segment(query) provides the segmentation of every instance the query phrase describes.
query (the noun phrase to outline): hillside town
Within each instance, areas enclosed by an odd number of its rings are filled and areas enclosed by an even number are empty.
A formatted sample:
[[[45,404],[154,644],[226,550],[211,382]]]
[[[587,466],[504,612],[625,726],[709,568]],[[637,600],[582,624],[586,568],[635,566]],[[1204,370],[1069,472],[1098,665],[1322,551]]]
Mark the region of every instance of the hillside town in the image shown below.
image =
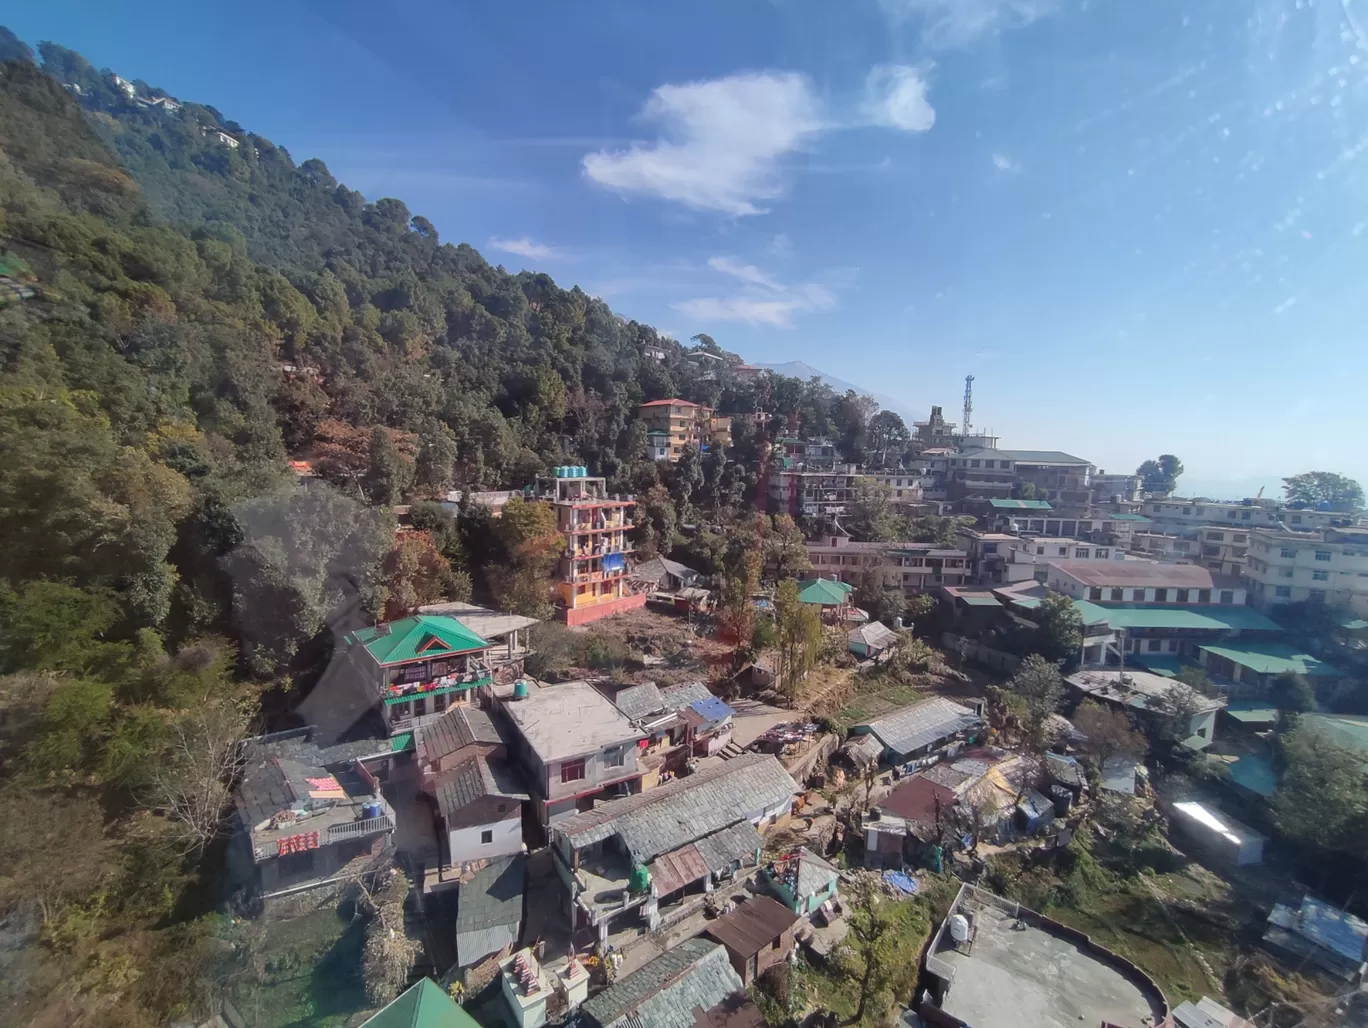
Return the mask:
[[[1088,138],[1144,104],[1207,103],[1212,80],[1270,79],[1294,108],[1352,117],[1359,53],[1304,82],[1213,54],[1147,81],[1123,48],[1159,35],[1106,22],[1092,41],[1011,61],[1012,75],[1126,72],[1112,102],[1041,78],[1009,90],[997,74],[960,81],[985,107],[1026,97],[1107,102],[1048,175],[1067,198],[1016,225],[1040,263],[956,260],[966,212],[1019,215],[1029,164],[988,148],[925,76],[984,35],[1061,41],[1045,9],[1068,8],[1070,20],[1149,12],[1147,4],[876,3],[929,23],[921,64],[779,70],[767,30],[745,61],[649,21],[669,5],[631,7],[608,31],[573,4],[528,17],[486,4],[490,24],[509,17],[507,47],[415,11],[363,19],[365,56],[342,17],[295,36],[269,18],[198,22],[145,7],[82,12],[114,69],[0,27],[0,1024],[71,1028],[1368,1028],[1368,505],[1356,475],[1353,425],[1326,418],[1315,447],[1251,404],[1189,418],[1203,354],[1130,303],[1180,279],[1221,307],[1173,308],[1232,352],[1287,353],[1287,339],[1314,341],[1323,360],[1241,360],[1246,394],[1351,408],[1354,283],[1339,304],[1328,277],[1364,227],[1322,192],[1350,179],[1363,143],[1301,167],[1188,150],[1212,180],[1152,174],[1199,131],[1242,146],[1248,125],[1222,108],[1164,135],[1124,130],[1146,159],[1126,162],[1125,187],[1179,179],[1190,209],[1151,194],[1131,225],[1098,210],[1114,140]],[[341,183],[317,157],[300,161],[190,92],[216,62],[226,96],[289,136],[292,148],[328,140],[344,165],[370,192],[400,182],[479,198],[439,227],[404,203]],[[1151,358],[1131,370],[1139,390],[1164,388],[1168,408],[1115,417],[1099,388],[1063,408],[1060,368],[1091,365],[1124,316],[1131,346]],[[783,203],[789,171],[868,205],[831,215],[820,263],[784,233],[739,231]],[[1253,229],[1244,182],[1284,174],[1276,232],[1298,249],[1343,231],[1308,274]],[[1298,5],[1277,45],[1363,48],[1349,5]],[[502,234],[527,219],[649,231],[650,247]],[[831,354],[829,368],[866,386],[917,396],[924,419],[798,361],[761,366],[723,348],[705,328],[760,356]],[[613,308],[592,255],[613,251],[622,292],[656,295],[657,278],[717,295],[659,294],[660,308]],[[953,177],[952,204],[894,174],[893,141]],[[956,272],[942,325],[904,331],[936,264]],[[845,5],[723,4],[731,17],[794,17],[813,30]],[[1135,225],[1230,215],[1186,248]],[[1203,497],[1199,475],[1256,468],[1257,484]],[[1007,360],[964,340],[1052,338]],[[46,5],[28,5],[24,26],[62,28]],[[1287,125],[1281,100],[1259,101],[1259,123]],[[861,261],[869,326],[850,316]],[[706,41],[741,42],[742,29],[713,20]],[[399,47],[403,76],[370,58]],[[377,135],[333,145],[368,118]],[[827,162],[837,136],[863,149]]]
[[[248,740],[236,796],[231,865],[242,904],[264,917],[298,916],[356,888],[397,890],[406,942],[385,956],[397,997],[364,1024],[646,1026],[881,1023],[979,1028],[1072,1024],[1188,1027],[1360,1023],[1368,930],[1338,876],[1357,860],[1299,824],[1343,815],[1325,789],[1363,790],[1368,751],[1363,682],[1368,619],[1368,524],[1335,504],[1179,497],[1180,462],[1168,455],[1133,475],[1107,474],[1066,451],[1013,450],[969,426],[971,379],[959,427],[936,408],[909,432],[899,423],[865,463],[844,462],[832,440],[773,432],[754,469],[768,513],[748,525],[684,525],[668,552],[643,524],[644,503],[581,465],[557,466],[521,491],[452,493],[441,504],[507,519],[536,504],[556,539],[543,566],[549,618],[443,599],[343,634],[328,670],[298,707],[299,728]],[[650,458],[674,468],[720,453],[765,421],[675,398],[641,404]],[[749,568],[688,565],[688,534],[748,533]],[[428,533],[415,505],[398,509],[400,534]],[[1307,873],[1319,858],[1349,862],[1331,877]],[[919,528],[886,533],[892,518]]]

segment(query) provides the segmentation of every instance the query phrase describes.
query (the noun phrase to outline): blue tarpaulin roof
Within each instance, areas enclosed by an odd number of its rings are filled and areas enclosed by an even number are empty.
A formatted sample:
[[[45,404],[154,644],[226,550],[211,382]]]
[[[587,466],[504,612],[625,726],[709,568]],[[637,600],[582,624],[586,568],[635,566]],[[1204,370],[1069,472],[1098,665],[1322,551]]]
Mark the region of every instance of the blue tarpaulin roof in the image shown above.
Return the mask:
[[[1267,757],[1257,754],[1249,754],[1235,761],[1228,766],[1230,780],[1239,786],[1266,798],[1272,797],[1277,789],[1277,775]]]
[[[718,697],[710,697],[703,699],[699,699],[690,704],[690,708],[704,718],[711,722],[721,721],[728,717],[733,716],[735,712],[731,707]]]

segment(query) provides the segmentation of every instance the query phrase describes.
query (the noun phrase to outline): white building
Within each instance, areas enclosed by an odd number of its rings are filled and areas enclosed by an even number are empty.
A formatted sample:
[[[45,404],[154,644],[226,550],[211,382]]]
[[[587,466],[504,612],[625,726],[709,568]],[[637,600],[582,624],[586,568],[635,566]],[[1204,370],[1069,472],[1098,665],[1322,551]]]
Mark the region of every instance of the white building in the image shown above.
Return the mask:
[[[1216,575],[1197,565],[1105,560],[1078,561],[1060,559],[1049,563],[1047,583],[1050,588],[1080,600],[1136,604],[1195,605],[1244,605],[1247,594],[1244,585],[1237,580]]]
[[[124,94],[127,98],[132,99],[136,96],[136,88],[133,83],[115,74],[112,78],[112,83],[114,87]]]
[[[1174,679],[1143,671],[1086,669],[1069,676],[1065,681],[1086,698],[1117,707],[1129,713],[1143,712],[1155,717],[1172,718],[1181,714],[1187,717],[1187,724],[1180,726],[1180,734],[1189,741],[1185,744],[1196,749],[1203,749],[1213,740],[1217,712],[1225,707],[1224,702],[1195,692]]]
[[[1255,530],[1251,532],[1245,575],[1253,604],[1263,609],[1286,603],[1303,602],[1321,603],[1350,610],[1359,616],[1368,615],[1368,528],[1328,528],[1317,532],[1294,532],[1274,530]]]

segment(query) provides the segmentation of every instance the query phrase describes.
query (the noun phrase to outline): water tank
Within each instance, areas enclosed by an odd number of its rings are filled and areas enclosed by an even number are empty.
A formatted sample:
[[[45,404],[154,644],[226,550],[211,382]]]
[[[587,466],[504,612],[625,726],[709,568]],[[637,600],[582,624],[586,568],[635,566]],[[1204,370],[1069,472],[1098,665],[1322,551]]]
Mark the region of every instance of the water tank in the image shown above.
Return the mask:
[[[588,470],[586,466],[576,466],[576,473],[577,477],[588,477]]]
[[[529,694],[529,687],[525,680],[520,679],[514,684],[513,695],[513,700],[523,700],[527,698]]]
[[[950,917],[950,932],[952,940],[957,944],[962,944],[968,942],[970,937],[970,931],[968,919],[959,913]]]

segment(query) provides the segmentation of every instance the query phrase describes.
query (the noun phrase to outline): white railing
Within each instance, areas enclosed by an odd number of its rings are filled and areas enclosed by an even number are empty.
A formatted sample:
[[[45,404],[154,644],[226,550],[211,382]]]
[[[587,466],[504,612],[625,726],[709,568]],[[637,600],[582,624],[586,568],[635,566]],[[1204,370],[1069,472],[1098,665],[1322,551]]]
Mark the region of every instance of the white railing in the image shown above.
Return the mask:
[[[396,828],[394,822],[388,814],[380,816],[338,825],[330,826],[327,831],[327,837],[330,842],[344,838],[352,838],[392,831]]]

